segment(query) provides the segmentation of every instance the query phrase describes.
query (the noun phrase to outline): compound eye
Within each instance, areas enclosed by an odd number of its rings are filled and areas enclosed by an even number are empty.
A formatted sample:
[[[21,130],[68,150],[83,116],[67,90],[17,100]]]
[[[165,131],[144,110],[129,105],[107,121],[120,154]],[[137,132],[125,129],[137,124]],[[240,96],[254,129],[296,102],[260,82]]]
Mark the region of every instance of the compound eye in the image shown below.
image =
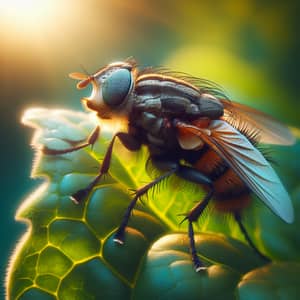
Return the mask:
[[[129,70],[125,69],[118,69],[109,75],[106,79],[102,84],[102,97],[104,102],[109,106],[119,106],[124,101],[128,94],[130,90],[132,78],[131,80],[131,73]]]

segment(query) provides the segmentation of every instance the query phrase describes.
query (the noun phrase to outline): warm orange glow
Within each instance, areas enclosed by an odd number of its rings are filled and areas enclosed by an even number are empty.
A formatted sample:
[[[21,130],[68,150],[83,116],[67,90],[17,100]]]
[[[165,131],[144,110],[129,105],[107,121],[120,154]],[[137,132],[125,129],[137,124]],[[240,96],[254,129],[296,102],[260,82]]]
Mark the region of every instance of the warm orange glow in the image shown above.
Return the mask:
[[[26,61],[31,60],[38,61],[40,66],[43,65],[44,71],[52,69],[57,71],[58,66],[66,67],[67,63],[74,65],[86,64],[87,59],[93,56],[95,60],[107,49],[106,44],[110,47],[116,47],[116,43],[122,43],[122,38],[127,37],[126,28],[126,24],[127,20],[120,17],[114,18],[115,5],[104,1],[98,1],[88,0],[84,1],[62,0],[0,0],[0,38],[3,46],[2,49],[9,68],[12,62],[21,64]],[[96,45],[95,42],[102,43]]]
[[[49,26],[58,9],[62,2],[57,1],[53,0],[45,0],[41,1],[37,0],[0,0],[0,16],[2,21],[5,25],[9,26],[9,31],[20,32],[32,33],[38,30],[38,28],[43,29],[48,26]]]

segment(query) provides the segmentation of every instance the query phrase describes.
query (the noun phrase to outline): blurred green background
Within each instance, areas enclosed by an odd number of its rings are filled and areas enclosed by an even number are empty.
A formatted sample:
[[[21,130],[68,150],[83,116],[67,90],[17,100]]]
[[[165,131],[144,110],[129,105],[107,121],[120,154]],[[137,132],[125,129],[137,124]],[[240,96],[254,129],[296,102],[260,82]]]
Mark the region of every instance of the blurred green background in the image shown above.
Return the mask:
[[[21,202],[40,182],[30,179],[30,170],[33,157],[33,152],[29,144],[33,131],[20,125],[20,118],[25,109],[31,107],[66,108],[81,109],[80,97],[88,94],[88,91],[76,91],[75,82],[68,78],[67,74],[74,71],[82,71],[82,66],[91,73],[109,62],[134,56],[141,66],[152,65],[161,65],[215,81],[223,86],[231,98],[264,110],[293,126],[300,127],[300,111],[299,96],[300,78],[299,1],[255,1],[251,0],[203,1],[196,0],[182,1],[134,0],[130,1],[114,0],[107,1],[101,0],[14,0],[6,1],[0,0],[0,49],[1,145],[1,189],[2,195],[0,215],[1,220],[0,235],[1,239],[0,274],[4,275],[7,262],[16,242],[24,232],[25,226],[14,221],[14,213]],[[289,185],[289,177],[283,180]]]

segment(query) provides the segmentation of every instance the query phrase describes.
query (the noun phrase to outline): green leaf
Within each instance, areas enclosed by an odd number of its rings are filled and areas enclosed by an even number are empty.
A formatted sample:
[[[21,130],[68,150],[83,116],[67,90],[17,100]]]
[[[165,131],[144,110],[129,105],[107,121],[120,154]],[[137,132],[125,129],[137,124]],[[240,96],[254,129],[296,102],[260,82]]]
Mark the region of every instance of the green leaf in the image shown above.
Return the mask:
[[[244,276],[239,284],[238,292],[240,299],[245,300],[255,299],[259,300],[278,299],[299,299],[299,285],[300,263],[274,263],[274,264],[259,268],[250,272]]]
[[[117,141],[114,148],[112,162],[109,174],[98,183],[84,203],[77,205],[68,198],[71,194],[88,185],[98,173],[105,151],[114,131],[118,130],[119,125],[114,122],[109,124],[100,123],[101,132],[99,139],[93,148],[89,147],[63,155],[43,155],[39,149],[44,145],[49,148],[60,149],[68,148],[86,138],[99,122],[93,115],[65,110],[31,109],[26,112],[22,120],[25,125],[35,128],[35,134],[32,143],[36,153],[31,177],[41,177],[45,179],[43,184],[26,199],[19,208],[16,215],[17,220],[28,223],[28,230],[17,245],[8,270],[6,289],[8,299],[204,299],[236,299],[237,295],[242,299],[248,299],[253,295],[263,295],[270,298],[274,296],[274,290],[267,288],[272,284],[292,298],[300,288],[300,284],[281,284],[281,270],[287,274],[284,283],[299,270],[298,264],[294,262],[270,265],[263,268],[264,263],[246,244],[225,234],[240,238],[240,234],[235,232],[233,224],[221,221],[220,215],[204,215],[201,221],[201,230],[207,233],[196,234],[196,245],[200,257],[208,267],[206,271],[198,273],[194,271],[189,252],[189,241],[186,232],[186,224],[178,225],[183,217],[178,215],[190,210],[196,200],[200,201],[204,193],[200,188],[177,178],[171,179],[161,185],[159,191],[151,193],[138,204],[134,210],[127,229],[125,245],[118,245],[113,242],[113,236],[132,197],[129,189],[136,189],[151,180],[145,169],[148,156],[145,148],[136,153],[130,153]],[[254,231],[260,233],[254,237],[260,246],[264,246],[270,256],[285,259],[288,254],[290,261],[299,261],[299,243],[290,241],[298,235],[294,227],[282,227],[277,218],[274,224],[266,222],[267,216],[262,215],[262,224],[258,224],[255,218],[250,219]],[[284,233],[280,245],[293,245],[287,249],[273,246],[266,233],[271,236],[278,228]],[[270,276],[261,283],[252,282],[253,275],[262,276],[267,272]],[[258,214],[266,213],[264,209],[259,209]],[[266,228],[265,233],[259,230],[260,226]],[[214,229],[217,233],[207,232]],[[262,245],[261,235],[265,240]],[[295,193],[296,199],[300,193]],[[294,278],[293,283],[299,280]]]

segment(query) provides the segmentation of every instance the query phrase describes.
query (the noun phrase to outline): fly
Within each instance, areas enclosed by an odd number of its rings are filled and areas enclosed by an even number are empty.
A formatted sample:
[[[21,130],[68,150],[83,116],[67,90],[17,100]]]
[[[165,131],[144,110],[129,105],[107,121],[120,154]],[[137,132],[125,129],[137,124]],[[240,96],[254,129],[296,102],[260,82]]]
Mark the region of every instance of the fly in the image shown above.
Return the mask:
[[[116,119],[121,118],[126,120],[127,128],[124,132],[117,132],[113,137],[108,147],[98,174],[87,187],[78,191],[71,196],[72,200],[77,203],[83,202],[103,175],[109,172],[114,142],[118,138],[129,151],[138,151],[142,145],[146,145],[149,151],[149,159],[160,175],[152,181],[137,190],[125,213],[115,234],[114,241],[122,245],[125,240],[125,230],[136,202],[153,187],[174,174],[184,179],[203,187],[208,193],[184,216],[187,222],[191,256],[196,271],[205,270],[205,266],[198,256],[195,246],[193,223],[197,221],[207,206],[211,202],[218,211],[232,214],[245,238],[254,251],[265,260],[270,261],[253,243],[242,222],[241,212],[251,203],[251,193],[256,194],[275,214],[288,223],[292,223],[294,219],[293,207],[289,196],[277,175],[265,157],[256,147],[258,141],[262,143],[289,145],[294,143],[294,138],[287,127],[264,113],[244,105],[228,100],[219,87],[208,81],[177,73],[168,72],[161,69],[149,68],[139,70],[134,59],[109,64],[92,75],[71,72],[70,78],[80,80],[76,87],[80,89],[92,84],[92,93],[90,97],[82,99],[87,108],[97,113],[99,119]],[[44,148],[43,153],[50,155],[57,155],[71,152],[95,144],[99,133],[99,126],[91,134],[85,143],[63,150]]]

